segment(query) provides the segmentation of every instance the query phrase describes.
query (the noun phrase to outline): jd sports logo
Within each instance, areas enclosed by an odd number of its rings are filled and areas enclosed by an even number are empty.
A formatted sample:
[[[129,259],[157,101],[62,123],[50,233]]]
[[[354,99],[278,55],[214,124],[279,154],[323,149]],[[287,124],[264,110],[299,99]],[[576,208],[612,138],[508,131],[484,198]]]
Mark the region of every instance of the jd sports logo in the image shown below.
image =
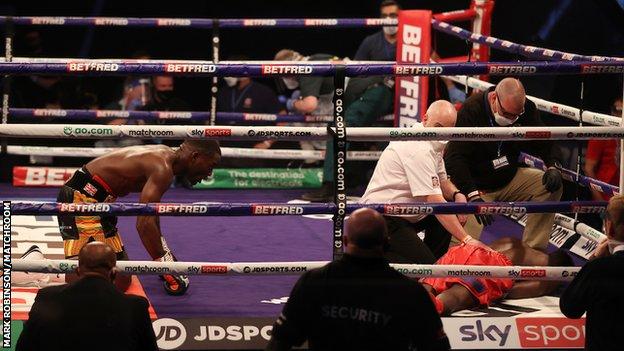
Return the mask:
[[[186,329],[179,321],[168,318],[162,318],[154,321],[152,325],[155,333],[156,334],[157,344],[160,349],[169,350],[175,349],[181,346],[186,340]]]

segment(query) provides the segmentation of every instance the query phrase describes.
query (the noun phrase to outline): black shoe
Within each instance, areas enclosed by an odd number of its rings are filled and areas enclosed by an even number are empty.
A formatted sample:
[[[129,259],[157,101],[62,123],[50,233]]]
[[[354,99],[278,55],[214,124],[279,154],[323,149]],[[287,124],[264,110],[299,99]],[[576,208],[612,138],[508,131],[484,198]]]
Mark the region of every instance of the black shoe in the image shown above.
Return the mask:
[[[25,257],[29,255],[34,252],[38,252],[41,253],[41,252],[40,248],[36,245],[32,245],[25,253],[20,256],[20,259]]]
[[[334,198],[334,183],[324,182],[320,189],[307,193],[303,194],[301,197],[302,200],[313,202],[333,202]]]

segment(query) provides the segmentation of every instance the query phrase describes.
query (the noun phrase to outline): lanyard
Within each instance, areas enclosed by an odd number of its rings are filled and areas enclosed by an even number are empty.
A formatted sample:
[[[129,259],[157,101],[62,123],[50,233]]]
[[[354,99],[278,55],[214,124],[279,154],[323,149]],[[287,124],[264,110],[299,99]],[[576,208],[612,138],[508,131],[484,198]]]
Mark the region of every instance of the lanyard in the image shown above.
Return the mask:
[[[235,112],[236,108],[240,103],[243,98],[253,83],[251,83],[241,91],[240,95],[237,99],[235,98],[236,88],[233,89],[231,95],[231,108],[232,112]]]

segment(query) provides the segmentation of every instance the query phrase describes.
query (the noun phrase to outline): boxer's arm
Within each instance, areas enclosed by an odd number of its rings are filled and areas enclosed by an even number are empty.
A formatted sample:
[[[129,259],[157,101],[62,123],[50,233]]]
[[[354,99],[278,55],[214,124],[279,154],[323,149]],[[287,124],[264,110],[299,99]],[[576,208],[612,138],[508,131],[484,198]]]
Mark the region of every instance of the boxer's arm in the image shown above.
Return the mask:
[[[445,229],[452,235],[461,242],[467,239],[468,235],[461,224],[456,215],[450,214],[436,214],[435,216]],[[442,203],[446,202],[443,196],[439,194],[434,195],[430,195],[426,196],[426,202],[435,203]]]
[[[158,216],[137,216],[137,220],[136,227],[143,244],[150,255],[153,259],[159,258],[165,255],[165,251],[163,248],[161,238],[162,235]],[[145,203],[160,202],[163,195],[169,187],[173,177],[172,173],[162,170],[153,173],[148,179],[142,190],[139,201],[141,203]]]
[[[467,199],[465,195],[459,191],[457,187],[447,178],[441,182],[441,189],[444,197],[448,202],[466,203]],[[467,220],[467,214],[458,214],[457,217],[463,227]]]
[[[515,299],[519,299],[537,297],[546,295],[552,292],[557,289],[560,284],[560,281],[516,281],[513,286],[506,296],[506,298]]]

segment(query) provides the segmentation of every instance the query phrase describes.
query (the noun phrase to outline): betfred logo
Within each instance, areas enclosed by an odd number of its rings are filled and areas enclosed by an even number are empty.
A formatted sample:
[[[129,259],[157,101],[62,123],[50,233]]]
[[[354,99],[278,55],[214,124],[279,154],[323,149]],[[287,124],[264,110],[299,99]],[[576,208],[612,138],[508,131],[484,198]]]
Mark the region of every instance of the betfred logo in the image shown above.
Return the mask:
[[[276,121],[277,119],[277,115],[269,114],[258,114],[244,113],[243,115],[243,119],[245,120],[258,121]]]
[[[252,205],[252,214],[257,215],[300,215],[304,213],[303,207],[297,206],[289,206],[267,205]]]
[[[95,25],[110,26],[125,26],[129,23],[128,19],[124,18],[95,18],[94,23]]]
[[[499,74],[503,75],[514,74],[533,74],[537,72],[537,66],[528,66],[496,65],[488,65],[488,74]]]
[[[585,319],[549,318],[517,318],[516,320],[521,347],[525,348],[583,348],[585,343]]]
[[[99,118],[113,117],[118,118],[129,118],[129,114],[130,115],[129,111],[113,110],[99,110],[97,111],[96,112],[96,117]]]
[[[67,111],[59,109],[34,109],[33,111],[33,115],[39,117],[45,117],[49,116],[56,117],[63,117],[67,115]]]
[[[158,112],[158,118],[161,119],[188,119],[192,118],[192,113],[190,112],[172,112],[164,111],[162,112]]]
[[[218,265],[220,266],[210,265],[203,265],[205,266],[201,266],[201,270],[202,274],[226,274],[228,270],[226,266]]]
[[[67,71],[72,72],[114,72],[119,70],[119,65],[116,63],[91,62],[90,62],[67,62]]]
[[[434,211],[433,207],[427,206],[420,206],[398,205],[384,205],[384,214],[391,215],[405,215],[428,214],[432,214]]]
[[[338,20],[336,19],[305,19],[304,24],[307,26],[334,26],[338,24]]]
[[[160,26],[190,26],[191,24],[191,20],[189,19],[181,19],[169,18],[165,18],[163,19],[158,19],[157,21],[157,25]]]
[[[575,213],[602,213],[605,211],[605,207],[601,206],[589,206],[573,205],[572,208],[572,212]]]
[[[277,74],[311,74],[313,70],[313,67],[309,66],[284,65],[262,65],[262,74],[266,74],[270,75]]]
[[[272,19],[247,19],[243,20],[243,25],[246,26],[275,26],[277,23],[277,21]]]
[[[529,138],[527,139],[534,138],[550,138],[551,136],[551,132],[547,131],[529,131],[525,133],[525,138]]]
[[[69,179],[76,169],[72,168],[31,167],[14,167],[13,172],[13,186],[54,186],[59,187],[63,185],[67,179]]]
[[[208,64],[165,64],[165,72],[168,73],[212,73],[216,72],[216,66]]]
[[[477,214],[509,214],[507,215],[516,214],[523,214],[527,212],[526,207],[501,206],[484,206],[477,206]]]
[[[585,74],[590,73],[624,73],[624,66],[602,65],[581,65],[582,69],[581,68],[581,73]]]
[[[546,270],[542,269],[521,269],[520,273],[520,277],[545,277],[546,275]]]

